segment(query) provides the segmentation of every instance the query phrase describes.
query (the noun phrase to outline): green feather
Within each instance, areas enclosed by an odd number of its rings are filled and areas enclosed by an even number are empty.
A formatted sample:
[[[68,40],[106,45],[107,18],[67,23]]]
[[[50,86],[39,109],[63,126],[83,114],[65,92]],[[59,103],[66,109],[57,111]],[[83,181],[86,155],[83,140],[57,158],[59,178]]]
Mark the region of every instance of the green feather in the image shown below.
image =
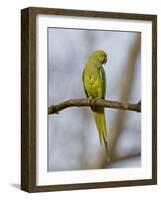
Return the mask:
[[[82,78],[83,82],[84,90],[86,94],[87,98],[102,99],[104,99],[106,94],[106,78],[104,69],[102,65],[106,60],[107,58],[107,56],[105,52],[101,50],[96,50],[98,51],[95,51],[90,55],[84,68]],[[96,124],[98,131],[101,145],[103,142],[106,149],[108,159],[109,161],[109,155],[107,141],[107,135],[106,122],[105,117],[104,108],[100,108],[98,107],[96,108],[92,108],[93,113]]]

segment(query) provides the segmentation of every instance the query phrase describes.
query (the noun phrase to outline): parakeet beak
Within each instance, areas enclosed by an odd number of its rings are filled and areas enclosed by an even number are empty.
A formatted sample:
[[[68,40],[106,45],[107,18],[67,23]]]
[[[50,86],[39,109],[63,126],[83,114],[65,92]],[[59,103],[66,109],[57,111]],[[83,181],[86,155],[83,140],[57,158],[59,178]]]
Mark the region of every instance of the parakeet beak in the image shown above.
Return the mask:
[[[102,64],[106,64],[107,60],[107,57],[105,57]]]

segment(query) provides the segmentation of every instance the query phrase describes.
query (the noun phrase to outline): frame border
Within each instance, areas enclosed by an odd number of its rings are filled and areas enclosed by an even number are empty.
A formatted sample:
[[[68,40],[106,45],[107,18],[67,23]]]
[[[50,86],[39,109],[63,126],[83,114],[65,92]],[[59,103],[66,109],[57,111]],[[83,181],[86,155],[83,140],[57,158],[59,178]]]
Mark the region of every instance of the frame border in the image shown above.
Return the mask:
[[[28,192],[36,192],[55,191],[68,190],[87,189],[91,189],[113,187],[133,186],[142,185],[153,185],[157,184],[157,15],[138,14],[132,13],[106,12],[82,10],[76,10],[60,9],[50,8],[30,7],[21,10],[21,189]],[[152,179],[142,180],[119,181],[103,182],[83,183],[58,185],[54,185],[38,186],[36,184],[36,17],[38,14],[59,15],[67,16],[71,16],[105,18],[121,19],[136,20],[145,20],[152,21]]]

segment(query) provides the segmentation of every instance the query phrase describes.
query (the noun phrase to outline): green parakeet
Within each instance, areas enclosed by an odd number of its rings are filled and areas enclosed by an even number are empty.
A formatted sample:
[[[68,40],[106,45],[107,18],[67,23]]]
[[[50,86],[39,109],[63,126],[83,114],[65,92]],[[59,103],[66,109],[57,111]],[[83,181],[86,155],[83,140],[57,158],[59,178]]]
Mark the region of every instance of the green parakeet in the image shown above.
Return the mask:
[[[87,97],[89,100],[89,102],[91,98],[94,99],[104,99],[106,94],[106,79],[105,72],[103,66],[103,64],[105,64],[107,60],[107,54],[102,50],[96,50],[90,55],[86,63],[85,67],[83,71],[83,77],[82,75],[84,89]],[[100,142],[102,144],[103,142],[106,149],[107,154],[107,158],[109,161],[109,155],[107,141],[107,135],[106,122],[105,117],[104,108],[100,107],[91,107],[92,110],[96,125],[98,130]]]

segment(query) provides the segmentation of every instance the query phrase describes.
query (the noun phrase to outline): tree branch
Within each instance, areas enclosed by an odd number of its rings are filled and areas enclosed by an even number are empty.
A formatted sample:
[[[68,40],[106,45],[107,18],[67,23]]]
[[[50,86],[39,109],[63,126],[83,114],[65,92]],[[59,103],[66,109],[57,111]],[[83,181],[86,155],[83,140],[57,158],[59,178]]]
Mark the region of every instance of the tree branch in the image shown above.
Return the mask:
[[[127,110],[132,111],[141,112],[141,101],[140,101],[136,104],[125,103],[121,102],[106,100],[98,99],[100,100],[91,99],[90,101],[87,99],[69,99],[71,100],[67,100],[55,105],[50,106],[48,109],[48,114],[58,114],[59,112],[60,111],[65,109],[69,107],[103,107],[116,109]]]

